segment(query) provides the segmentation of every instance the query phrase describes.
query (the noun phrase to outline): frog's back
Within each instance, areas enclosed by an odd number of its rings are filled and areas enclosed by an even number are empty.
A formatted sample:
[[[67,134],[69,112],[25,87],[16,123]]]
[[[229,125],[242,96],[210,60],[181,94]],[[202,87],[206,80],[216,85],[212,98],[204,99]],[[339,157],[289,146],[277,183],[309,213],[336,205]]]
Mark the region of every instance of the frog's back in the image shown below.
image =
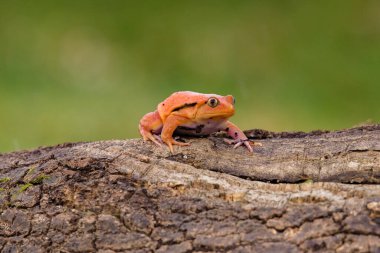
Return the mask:
[[[199,103],[203,101],[207,101],[207,94],[198,93],[189,91],[180,91],[172,94],[157,106],[157,110],[159,113],[162,120],[165,121],[168,116],[174,111],[179,110],[186,107],[194,107]]]

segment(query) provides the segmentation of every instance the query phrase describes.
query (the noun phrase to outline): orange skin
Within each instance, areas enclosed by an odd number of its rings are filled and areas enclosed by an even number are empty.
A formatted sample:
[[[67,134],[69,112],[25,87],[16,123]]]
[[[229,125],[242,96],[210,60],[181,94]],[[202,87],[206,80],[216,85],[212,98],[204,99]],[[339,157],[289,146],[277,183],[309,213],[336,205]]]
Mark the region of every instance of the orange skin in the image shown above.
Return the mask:
[[[192,135],[204,136],[219,131],[226,131],[229,136],[234,140],[225,140],[230,144],[235,144],[234,148],[244,144],[250,152],[254,152],[247,137],[239,128],[228,120],[229,117],[233,116],[235,111],[234,106],[234,99],[231,95],[223,96],[212,94],[205,94],[187,91],[181,91],[175,92],[157,106],[157,110],[144,115],[140,121],[139,126],[140,133],[145,141],[150,140],[160,146],[165,142],[168,146],[170,151],[174,154],[173,145],[184,146],[190,145],[189,143],[179,142],[173,139],[173,134]]]

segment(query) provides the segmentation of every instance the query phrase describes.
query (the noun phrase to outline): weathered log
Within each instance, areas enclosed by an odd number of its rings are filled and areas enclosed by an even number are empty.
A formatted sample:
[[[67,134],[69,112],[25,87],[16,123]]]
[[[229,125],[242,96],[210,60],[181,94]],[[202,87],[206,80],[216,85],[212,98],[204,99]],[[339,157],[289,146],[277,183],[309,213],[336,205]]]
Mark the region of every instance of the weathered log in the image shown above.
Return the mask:
[[[308,133],[274,133],[261,130],[245,131],[249,137],[261,142],[263,146],[256,146],[253,155],[243,148],[233,149],[223,142],[221,134],[205,138],[183,138],[192,145],[186,147],[176,147],[174,156],[167,150],[138,139],[121,141],[105,141],[89,143],[71,143],[28,151],[0,154],[0,249],[4,252],[144,252],[271,252],[380,252],[380,146],[380,124],[333,132],[319,131]]]

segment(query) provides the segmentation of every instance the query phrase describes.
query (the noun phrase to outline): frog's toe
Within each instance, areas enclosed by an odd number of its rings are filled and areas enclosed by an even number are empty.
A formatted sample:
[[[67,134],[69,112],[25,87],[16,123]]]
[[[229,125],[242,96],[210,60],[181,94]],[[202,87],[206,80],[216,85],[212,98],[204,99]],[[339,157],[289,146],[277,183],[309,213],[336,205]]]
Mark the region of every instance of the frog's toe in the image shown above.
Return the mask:
[[[156,134],[153,135],[155,139],[160,143],[158,144],[164,144],[160,136],[158,135],[154,135]]]
[[[248,141],[244,141],[244,145],[248,148],[249,152],[251,152],[252,154],[253,150],[253,149],[250,143],[250,141],[246,140]]]
[[[241,141],[237,142],[233,147],[235,149],[243,144],[243,142],[239,142]]]
[[[174,154],[174,149],[172,143],[168,142],[170,143],[167,143],[169,149],[172,154]]]
[[[223,141],[228,144],[235,144],[236,142],[236,140],[224,138]]]
[[[144,141],[150,140],[156,144],[156,145],[161,146],[162,146],[162,141],[160,137],[156,135],[154,135],[150,133],[146,134],[144,134],[143,137]]]
[[[174,150],[173,145],[183,146],[187,146],[191,145],[189,143],[179,142],[173,139],[168,139],[170,140],[163,140],[163,142],[165,142],[168,146],[168,147],[172,154],[173,153],[174,155]]]
[[[240,146],[244,144],[246,146],[250,152],[253,152],[253,150],[252,146],[251,146],[249,141],[240,141],[236,143],[233,148],[235,149]]]
[[[154,138],[151,138],[153,139],[149,139],[152,140],[156,145],[161,146],[163,145]]]
[[[173,139],[172,144],[180,146],[189,146],[190,144],[189,143],[181,142],[179,142],[174,140]]]
[[[244,144],[248,149],[251,152],[253,152],[253,149],[251,145],[249,140],[247,139],[243,140],[239,139],[234,140],[228,139],[225,138],[224,141],[229,144],[235,144],[233,148],[235,149]]]

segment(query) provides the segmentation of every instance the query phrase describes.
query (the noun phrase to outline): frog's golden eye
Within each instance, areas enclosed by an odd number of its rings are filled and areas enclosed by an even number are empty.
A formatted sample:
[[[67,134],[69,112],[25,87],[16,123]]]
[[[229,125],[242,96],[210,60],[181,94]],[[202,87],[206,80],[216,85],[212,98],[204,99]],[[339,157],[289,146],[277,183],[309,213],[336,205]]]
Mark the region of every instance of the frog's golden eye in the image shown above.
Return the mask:
[[[219,100],[216,98],[212,97],[208,99],[207,103],[210,107],[214,108],[215,107],[219,104]]]

